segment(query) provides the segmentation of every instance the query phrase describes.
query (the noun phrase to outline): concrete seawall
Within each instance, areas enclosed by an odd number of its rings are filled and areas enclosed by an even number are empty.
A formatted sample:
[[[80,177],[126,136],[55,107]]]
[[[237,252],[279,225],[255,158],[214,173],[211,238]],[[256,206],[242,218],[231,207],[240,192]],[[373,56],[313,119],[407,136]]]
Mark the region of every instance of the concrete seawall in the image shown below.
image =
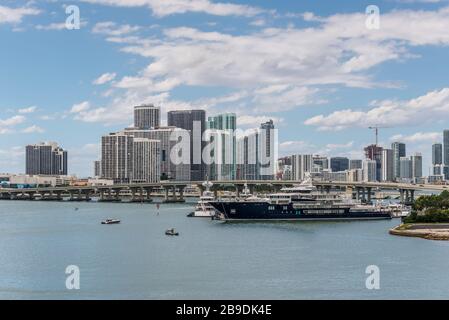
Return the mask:
[[[429,240],[449,240],[449,224],[441,224],[435,223],[437,224],[417,224],[401,225],[391,229],[389,231],[390,234],[398,236],[413,237],[417,237]]]

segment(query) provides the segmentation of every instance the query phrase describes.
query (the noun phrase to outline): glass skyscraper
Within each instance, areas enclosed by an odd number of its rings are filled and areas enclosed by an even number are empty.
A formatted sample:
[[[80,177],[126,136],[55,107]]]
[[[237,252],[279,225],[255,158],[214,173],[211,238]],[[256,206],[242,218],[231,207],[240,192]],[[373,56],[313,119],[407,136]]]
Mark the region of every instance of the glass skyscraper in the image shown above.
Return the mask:
[[[220,159],[215,159],[215,155],[211,155],[215,160],[215,164],[209,165],[208,175],[211,180],[236,180],[236,138],[234,134],[236,129],[237,117],[235,113],[226,113],[208,118],[207,128],[211,130],[219,130],[216,133],[221,135],[221,155]],[[227,140],[229,143],[227,146]]]
[[[432,164],[435,165],[441,165],[443,162],[443,145],[440,143],[436,143],[432,145]]]
[[[200,181],[205,180],[206,172],[206,167],[202,156],[202,152],[206,143],[202,140],[204,131],[206,130],[206,112],[203,110],[180,110],[178,111],[172,111],[168,112],[167,119],[168,126],[172,126],[190,131],[190,157],[191,179],[193,181]],[[194,131],[194,125],[202,127],[197,127]]]
[[[444,130],[443,133],[443,156],[444,164],[447,166],[449,166],[449,130]]]
[[[393,151],[393,172],[394,178],[399,178],[401,173],[400,166],[401,162],[400,161],[401,158],[406,156],[406,146],[404,143],[398,142],[393,142],[391,146],[391,148]]]

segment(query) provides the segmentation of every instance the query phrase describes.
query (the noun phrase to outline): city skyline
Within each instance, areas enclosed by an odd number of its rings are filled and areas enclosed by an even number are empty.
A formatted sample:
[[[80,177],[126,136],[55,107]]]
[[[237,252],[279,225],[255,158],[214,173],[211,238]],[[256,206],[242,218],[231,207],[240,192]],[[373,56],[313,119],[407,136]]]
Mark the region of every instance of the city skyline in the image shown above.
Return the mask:
[[[156,182],[160,180],[195,181],[205,180],[206,176],[212,180],[239,180],[243,179],[256,180],[286,179],[304,180],[307,173],[325,180],[346,181],[411,181],[422,183],[424,178],[422,153],[416,152],[407,156],[406,144],[399,142],[393,142],[390,149],[374,144],[364,147],[365,159],[351,159],[347,157],[324,156],[316,154],[304,155],[295,153],[287,157],[291,163],[288,167],[283,166],[285,157],[279,158],[277,140],[278,135],[272,119],[261,124],[260,128],[238,133],[236,113],[227,113],[209,117],[206,122],[206,110],[177,110],[168,112],[168,126],[160,126],[161,108],[153,104],[141,104],[134,107],[134,125],[119,131],[102,136],[100,161],[95,160],[93,164],[93,175],[88,176],[111,180],[117,183],[142,182]],[[61,148],[54,142],[43,142],[39,144],[26,146],[26,175],[67,175],[68,160],[67,151]],[[447,180],[449,167],[443,163],[448,161],[449,130],[443,130],[443,144],[437,143],[432,145],[432,166],[429,170],[428,181]],[[215,163],[216,159],[211,152],[213,164],[206,165],[205,151],[212,146],[212,150],[221,150],[223,163]],[[233,155],[226,155],[229,146],[225,140],[216,145],[212,142],[216,134],[222,136],[231,134]],[[276,167],[268,165],[269,174],[264,177],[261,170],[268,159],[268,163],[277,162]],[[187,150],[189,154],[187,161],[182,155],[180,164],[175,163],[179,160],[171,158],[176,154],[184,154]],[[373,162],[376,168],[374,173],[371,168]],[[278,164],[283,165],[282,169],[278,168]],[[378,132],[376,126],[376,141]]]
[[[301,154],[315,154],[363,159],[363,148],[375,142],[374,133],[367,127],[375,125],[390,127],[380,130],[379,144],[388,149],[393,141],[406,142],[408,156],[420,151],[423,155],[423,174],[428,175],[431,164],[433,143],[443,143],[442,131],[449,127],[443,115],[449,107],[449,92],[447,74],[449,15],[448,4],[444,2],[433,3],[393,1],[377,1],[381,14],[380,30],[368,30],[365,25],[365,5],[352,0],[344,4],[301,3],[287,0],[281,4],[247,1],[239,5],[224,0],[225,6],[214,6],[219,1],[205,1],[208,5],[195,10],[173,4],[164,8],[147,1],[145,6],[131,5],[124,10],[123,2],[87,0],[74,3],[80,8],[81,24],[79,30],[67,30],[64,23],[67,17],[65,7],[72,2],[16,1],[2,1],[0,19],[0,34],[7,45],[0,55],[2,93],[0,107],[0,171],[15,173],[24,172],[24,146],[42,141],[58,141],[69,153],[70,161],[69,172],[81,176],[92,175],[92,162],[98,158],[100,148],[99,137],[132,124],[132,108],[139,104],[153,103],[161,106],[162,123],[166,124],[166,111],[181,109],[203,109],[211,116],[227,112],[236,112],[240,127],[251,128],[273,119],[279,129],[280,155]],[[178,50],[193,52],[191,57],[183,56]],[[318,68],[319,61],[331,61]],[[304,33],[307,27],[312,36]]]
[[[112,156],[111,161],[116,158],[130,157],[125,155],[126,149],[135,149],[134,143],[159,143],[158,148],[153,150],[158,154],[142,154],[141,157],[148,157],[143,167],[149,166],[158,167],[158,171],[169,178],[184,181],[195,181],[204,180],[207,174],[210,179],[214,173],[208,169],[204,168],[204,178],[193,173],[197,169],[196,161],[200,161],[206,168],[204,154],[205,146],[213,146],[208,142],[201,140],[201,160],[193,159],[193,154],[198,147],[194,142],[196,134],[204,139],[209,139],[217,129],[223,134],[229,134],[228,130],[241,130],[237,126],[237,118],[235,114],[230,113],[209,117],[205,122],[206,114],[205,110],[177,110],[168,112],[168,118],[169,126],[160,126],[161,112],[160,107],[150,104],[134,106],[134,125],[102,136],[102,147],[98,158],[105,159],[105,139],[116,139],[117,151],[123,153],[123,157],[118,155]],[[234,145],[234,156],[228,159],[223,152],[223,164],[230,160],[234,165],[243,164],[252,164],[257,166],[251,169],[256,176],[249,178],[240,175],[240,179],[259,180],[261,160],[257,158],[266,152],[270,159],[277,154],[277,161],[281,161],[286,157],[291,159],[293,166],[293,180],[303,180],[306,172],[322,173],[323,169],[333,173],[339,173],[348,172],[352,169],[362,169],[369,160],[375,160],[377,169],[370,181],[393,181],[399,179],[408,179],[439,175],[448,175],[449,167],[444,164],[449,159],[449,155],[445,151],[448,147],[449,140],[445,140],[444,144],[438,143],[432,144],[431,149],[432,165],[426,175],[423,165],[423,155],[419,151],[409,155],[406,150],[406,144],[398,141],[391,143],[391,149],[374,144],[364,147],[365,158],[359,159],[340,156],[292,153],[286,156],[279,157],[278,152],[270,153],[270,149],[276,145],[277,137],[270,141],[270,131],[275,129],[273,119],[261,124],[259,129],[254,129],[232,133],[236,142],[242,141],[241,145]],[[26,146],[26,174],[33,175],[68,175],[68,159],[67,150],[63,150],[56,142],[46,142]],[[179,165],[174,164],[171,158],[163,154],[170,154],[177,144],[171,135],[179,136],[180,132],[186,130],[191,142],[187,145],[183,142],[180,150],[184,152],[188,149],[190,153],[190,160]],[[42,169],[42,163],[49,168],[54,167],[52,155],[47,157],[52,162],[44,163],[40,154],[33,156],[33,150],[37,150],[42,154],[41,148],[53,152],[63,152],[64,168],[59,172]],[[105,168],[105,161],[95,160],[92,165],[92,173],[85,177],[98,177],[114,180],[117,173],[104,175],[109,170]],[[222,173],[211,180],[232,180],[237,179],[237,171],[227,177],[229,169],[223,169],[226,173]],[[249,141],[254,135],[257,147],[252,151],[255,157],[252,161],[248,158],[249,152]],[[295,170],[295,156],[304,157],[309,157],[309,165],[302,164]],[[187,168],[180,168],[186,165],[190,167],[189,178],[182,173],[182,178],[175,178],[167,172],[186,172]],[[130,166],[129,177],[126,173],[126,179],[120,178],[116,181],[135,181],[131,176],[133,172],[144,169]],[[118,166],[128,167],[129,163],[143,161],[143,159],[134,159],[132,155],[130,159]],[[402,161],[409,162],[409,174],[405,174],[400,165]],[[278,178],[283,175],[279,167],[272,178]],[[415,169],[415,160],[419,156],[419,169]],[[224,139],[220,148],[228,148]],[[158,175],[153,175],[152,181],[160,180]],[[448,134],[449,130],[444,130],[442,134],[443,138]],[[316,161],[320,163],[321,167],[317,172]],[[257,140],[262,138],[267,139],[265,143]],[[122,142],[124,150],[118,151],[123,147],[118,147]],[[267,133],[259,137],[266,128]],[[258,150],[262,145],[264,150]],[[363,171],[369,170],[367,166]]]

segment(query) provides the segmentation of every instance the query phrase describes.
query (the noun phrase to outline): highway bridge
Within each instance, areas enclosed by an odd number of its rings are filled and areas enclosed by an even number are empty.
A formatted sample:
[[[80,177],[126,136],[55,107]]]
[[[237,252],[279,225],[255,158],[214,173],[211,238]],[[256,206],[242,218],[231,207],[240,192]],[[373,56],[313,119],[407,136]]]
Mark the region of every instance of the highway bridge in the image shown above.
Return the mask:
[[[163,189],[165,193],[165,202],[184,202],[184,189],[188,186],[192,185],[197,187],[200,191],[204,190],[203,181],[163,181],[158,183],[148,183],[118,184],[106,186],[71,186],[49,187],[41,187],[21,189],[9,188],[0,188],[0,200],[33,200],[37,199],[46,200],[61,200],[65,197],[73,201],[89,201],[92,196],[98,196],[100,201],[120,202],[122,193],[128,193],[134,202],[150,202],[155,191]],[[398,191],[402,202],[413,202],[416,191],[423,191],[440,193],[445,190],[449,190],[449,186],[442,185],[420,184],[411,184],[387,182],[349,182],[327,181],[313,181],[313,185],[323,192],[329,192],[334,188],[343,189],[353,192],[356,198],[369,202],[371,201],[371,195],[373,190],[394,190]],[[299,184],[302,181],[286,180],[223,180],[221,181],[212,181],[213,185],[212,190],[216,192],[224,187],[233,186],[238,194],[246,185],[252,193],[255,186],[266,186],[274,190]]]

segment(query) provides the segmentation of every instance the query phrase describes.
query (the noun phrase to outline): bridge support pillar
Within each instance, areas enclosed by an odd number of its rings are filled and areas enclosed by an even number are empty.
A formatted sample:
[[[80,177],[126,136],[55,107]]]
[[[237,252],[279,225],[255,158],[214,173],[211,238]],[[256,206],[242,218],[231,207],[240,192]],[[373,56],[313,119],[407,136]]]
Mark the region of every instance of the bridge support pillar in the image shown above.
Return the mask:
[[[184,202],[185,201],[184,198],[184,191],[185,187],[184,186],[180,186],[179,189],[179,200],[180,202]]]
[[[371,203],[371,196],[372,188],[368,187],[366,188],[367,192],[367,202],[370,203]]]
[[[399,190],[400,194],[400,203],[403,204],[404,204],[404,189],[401,189]]]
[[[136,189],[132,188],[130,189],[131,193],[131,202],[137,202],[136,195]]]
[[[254,185],[250,185],[248,186],[250,194],[253,195],[254,193],[255,186]]]
[[[167,188],[163,188],[165,189],[165,202],[167,202],[169,198],[169,188],[165,187]]]
[[[175,202],[176,202],[177,199],[176,188],[177,187],[173,187],[172,190],[172,197]]]
[[[140,187],[139,190],[139,199],[142,203],[144,200],[144,191],[142,187]]]
[[[416,200],[414,199],[415,197],[414,196],[415,190],[410,190],[410,202],[412,203]]]
[[[364,203],[366,203],[366,189],[365,187],[361,187],[361,201]]]
[[[151,202],[153,201],[151,197],[152,190],[151,188],[147,188],[145,189],[146,193],[146,197],[145,201],[147,202]]]
[[[104,201],[105,197],[104,199],[104,191],[105,190],[101,189],[99,191],[99,199],[100,201]]]
[[[121,189],[117,188],[115,189],[114,190],[114,197],[115,195],[114,201],[117,202],[121,202],[120,195]]]
[[[176,191],[177,186],[171,186],[173,187],[165,187],[165,198],[164,202],[167,203],[176,203],[185,202],[184,197],[184,190],[185,186],[178,186],[179,194],[179,198]],[[172,196],[170,198],[169,193],[169,189],[171,188],[172,192]]]

